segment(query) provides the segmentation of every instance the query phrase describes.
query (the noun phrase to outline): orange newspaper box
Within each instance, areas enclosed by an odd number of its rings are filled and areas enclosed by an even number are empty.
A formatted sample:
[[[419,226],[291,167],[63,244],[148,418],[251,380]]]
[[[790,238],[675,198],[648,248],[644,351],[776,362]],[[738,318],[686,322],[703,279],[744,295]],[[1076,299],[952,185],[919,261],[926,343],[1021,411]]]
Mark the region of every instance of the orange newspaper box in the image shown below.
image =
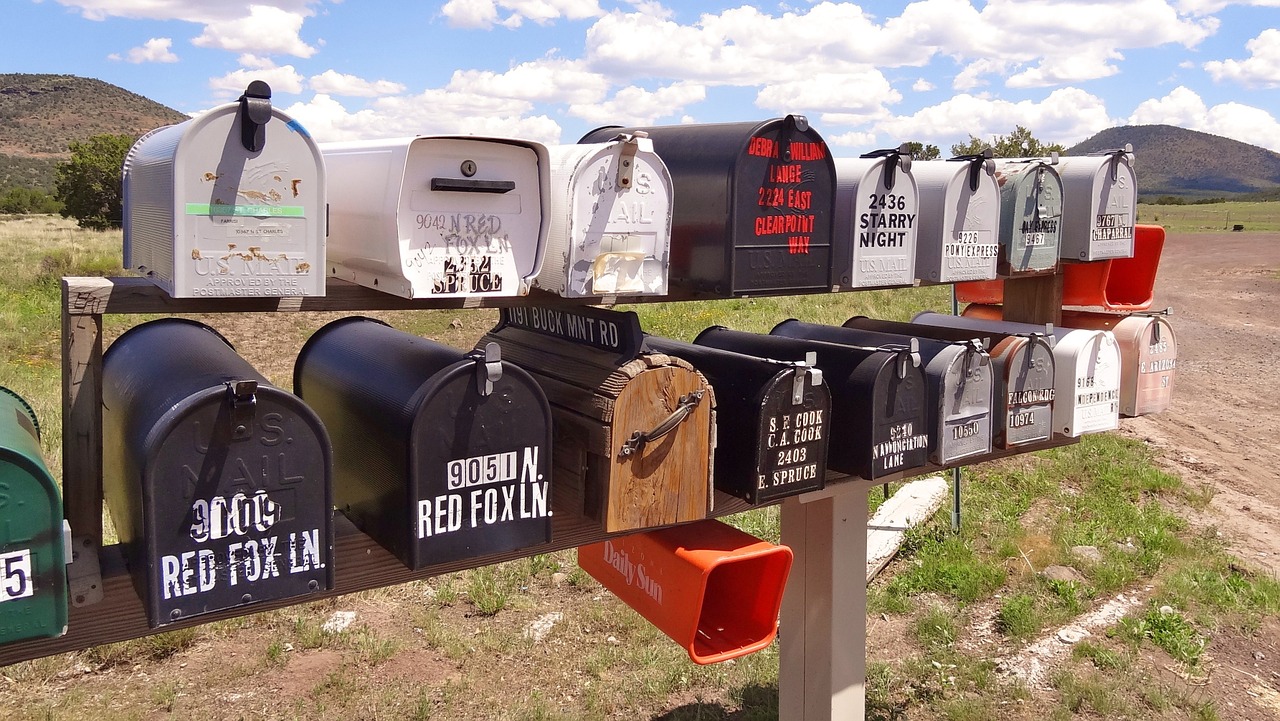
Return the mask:
[[[744,656],[767,647],[776,636],[780,604],[794,555],[789,547],[771,544],[713,519],[616,538],[578,548],[578,565],[681,646],[696,664],[709,664]]]

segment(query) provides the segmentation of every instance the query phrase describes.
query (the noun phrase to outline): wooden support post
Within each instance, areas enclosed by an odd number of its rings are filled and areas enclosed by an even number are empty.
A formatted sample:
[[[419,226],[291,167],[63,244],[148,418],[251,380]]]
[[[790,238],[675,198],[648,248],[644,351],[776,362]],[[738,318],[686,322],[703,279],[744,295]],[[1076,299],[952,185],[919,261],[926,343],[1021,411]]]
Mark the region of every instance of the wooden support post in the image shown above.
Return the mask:
[[[1063,288],[1063,276],[1061,272],[1049,275],[1013,278],[1006,279],[1004,286],[1003,319],[1007,321],[1039,324],[1052,323],[1056,326],[1061,324]]]
[[[101,401],[102,317],[90,303],[80,314],[71,312],[72,305],[81,301],[64,278],[62,289],[62,411],[63,461],[62,465],[64,514],[72,533],[72,557],[67,571],[71,604],[79,606],[97,603],[103,596],[99,556],[103,535],[102,515],[103,511]]]

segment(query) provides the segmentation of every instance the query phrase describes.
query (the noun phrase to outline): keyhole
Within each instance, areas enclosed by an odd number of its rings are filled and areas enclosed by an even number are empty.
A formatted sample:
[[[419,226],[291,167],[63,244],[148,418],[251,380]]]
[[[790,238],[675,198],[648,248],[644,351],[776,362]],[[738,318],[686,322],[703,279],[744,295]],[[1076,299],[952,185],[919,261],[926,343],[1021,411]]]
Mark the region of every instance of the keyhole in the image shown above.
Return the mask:
[[[460,169],[462,174],[466,177],[471,177],[475,175],[477,171],[477,164],[472,160],[464,160],[461,164]]]

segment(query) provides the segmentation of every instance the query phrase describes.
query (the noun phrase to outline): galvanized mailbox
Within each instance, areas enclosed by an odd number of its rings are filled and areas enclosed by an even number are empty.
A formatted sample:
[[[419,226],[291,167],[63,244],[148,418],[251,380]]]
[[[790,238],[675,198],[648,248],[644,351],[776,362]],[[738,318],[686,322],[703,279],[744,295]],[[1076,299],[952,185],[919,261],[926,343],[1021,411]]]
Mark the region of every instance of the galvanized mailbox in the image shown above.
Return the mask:
[[[633,135],[620,135],[608,143],[550,146],[551,170],[551,213],[544,261],[535,286],[566,297],[665,295],[667,291],[673,199],[672,182],[666,166],[654,152],[652,141],[640,133]]]
[[[349,317],[326,325],[309,338],[295,364],[294,389],[324,421],[333,442],[335,504],[354,524],[415,570],[435,564],[515,550],[551,540],[550,463],[552,442],[550,410],[542,390],[529,374],[500,358],[496,345],[471,354],[406,333],[371,318]]]
[[[826,143],[803,115],[789,115],[761,122],[698,124],[634,128],[604,127],[588,133],[580,142],[606,142],[621,133],[646,132],[672,175],[674,198],[670,284],[687,292],[722,297],[789,294],[832,290],[832,226],[835,192],[835,171]]]
[[[1137,190],[1131,145],[1124,148],[1083,156],[1064,156],[1059,159],[1058,171],[1063,185],[1064,203],[1067,211],[1063,216],[1060,255],[1065,260],[1090,261],[1133,257],[1136,218]]]
[[[1137,313],[1126,315],[1064,311],[1062,323],[1065,327],[1112,331],[1118,341],[1121,362],[1120,415],[1129,417],[1162,412],[1171,404],[1176,370],[1178,349],[1176,337],[1167,313]]]
[[[878,320],[856,315],[845,322],[844,327],[949,341],[966,341],[978,336],[984,341],[991,359],[994,384],[993,393],[992,446],[1005,449],[1048,440],[1053,436],[1052,411],[1055,392],[1053,346],[1056,340],[1045,332],[1006,336],[993,341],[982,333],[964,329],[928,325],[923,322],[908,323]]]
[[[917,315],[913,321],[934,325],[961,328],[991,334],[993,338],[1005,335],[1051,332],[1057,341],[1054,346],[1055,388],[1053,407],[1054,433],[1071,437],[1114,429],[1118,426],[1120,374],[1120,356],[1115,337],[1111,332],[1052,327],[926,312]]]
[[[1000,246],[1000,189],[994,175],[995,165],[988,152],[984,155],[959,156],[946,161],[916,161],[911,169],[919,192],[919,212],[915,275],[922,283],[948,283],[996,278]]]
[[[156,129],[139,138],[128,153],[122,167],[124,266],[142,273],[174,297],[212,297],[321,296],[325,295],[326,171],[319,150],[303,126],[272,105],[270,87],[255,80],[236,103],[224,104],[188,121]]]
[[[1056,154],[1048,159],[1001,159],[996,161],[995,177],[1000,186],[1000,252],[998,260],[998,274],[1005,277],[1050,274],[1058,269],[1064,200],[1061,180],[1054,166],[1057,162]]]
[[[648,335],[645,340],[646,349],[685,359],[706,376],[715,391],[717,402],[717,442],[714,469],[714,485],[719,489],[755,504],[824,487],[831,418],[831,394],[814,359],[807,362],[786,362]]]
[[[831,392],[832,404],[827,463],[829,469],[871,480],[921,467],[928,463],[927,394],[918,345],[909,343],[859,347],[818,341],[736,331],[721,327],[710,327],[701,332],[693,343],[784,361],[801,361],[813,356]]]
[[[912,157],[904,146],[897,149],[878,150],[855,158],[839,158],[835,159],[836,177],[836,211],[833,231],[837,247],[847,251],[838,255],[839,288],[845,289],[904,286],[912,285],[915,278],[916,251],[920,214],[917,186],[912,174]]]
[[[950,342],[864,330],[856,328],[807,323],[792,319],[780,323],[770,332],[776,335],[856,345],[918,342],[928,390],[928,431],[931,462],[945,465],[973,456],[990,454],[992,446],[992,424],[993,380],[990,359],[979,339]]]
[[[329,275],[409,299],[484,296],[525,296],[542,263],[549,220],[550,163],[546,147],[537,142],[505,138],[422,136],[406,138],[321,144],[321,149],[330,172],[330,232],[328,252]]]
[[[41,455],[39,422],[33,409],[16,393],[0,385],[0,645],[26,639],[56,637],[66,633],[68,618],[68,591],[66,565],[70,560],[69,537],[63,518],[62,504],[58,488]]]
[[[143,323],[122,334],[104,354],[102,372],[103,404],[103,495],[125,552],[126,559],[152,628],[197,615],[281,599],[303,596],[333,587],[333,548],[330,444],[321,420],[297,397],[271,385],[213,329],[194,321],[170,318]]]

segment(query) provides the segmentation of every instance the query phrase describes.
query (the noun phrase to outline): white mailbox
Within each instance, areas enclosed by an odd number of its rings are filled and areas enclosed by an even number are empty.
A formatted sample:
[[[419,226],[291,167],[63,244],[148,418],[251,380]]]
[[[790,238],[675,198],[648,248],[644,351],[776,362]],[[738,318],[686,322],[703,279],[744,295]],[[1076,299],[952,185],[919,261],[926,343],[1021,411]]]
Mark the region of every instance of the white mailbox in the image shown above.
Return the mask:
[[[175,298],[204,297],[321,296],[325,294],[326,172],[320,152],[303,126],[272,106],[269,85],[254,80],[237,102],[220,106],[190,120],[151,131],[134,143],[122,165],[124,265],[145,275]]]
[[[1089,261],[1133,257],[1137,197],[1136,180],[1133,168],[1132,145],[1124,148],[1083,156],[1060,157],[1058,170],[1063,186],[1065,212],[1060,243],[1060,256],[1067,260]]]
[[[912,159],[906,146],[895,149],[879,150],[854,158],[835,159],[836,177],[836,207],[833,230],[837,248],[845,248],[837,279],[840,289],[904,286],[914,285],[919,208],[916,182],[911,173]]]
[[[526,295],[541,266],[549,217],[549,157],[545,146],[534,141],[468,136],[422,136],[406,138],[321,144],[321,149],[331,175],[330,202],[329,273],[333,276],[404,298],[431,298]]]
[[[995,165],[988,150],[984,155],[959,156],[946,161],[915,162],[911,170],[919,192],[919,214],[915,274],[922,283],[948,283],[996,278],[999,252],[1000,210],[1000,190],[994,175]]]
[[[576,298],[615,295],[666,295],[672,222],[672,181],[664,162],[654,153],[652,141],[641,131],[631,135],[621,135],[612,142],[548,147],[551,163],[551,211],[544,262],[534,285],[562,296]]]

